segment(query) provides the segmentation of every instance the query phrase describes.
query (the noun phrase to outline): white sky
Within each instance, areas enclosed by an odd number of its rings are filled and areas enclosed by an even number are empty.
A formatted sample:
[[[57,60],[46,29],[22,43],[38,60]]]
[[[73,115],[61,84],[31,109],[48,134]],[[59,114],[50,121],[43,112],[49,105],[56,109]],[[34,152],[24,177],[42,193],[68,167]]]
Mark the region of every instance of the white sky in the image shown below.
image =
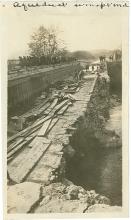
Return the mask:
[[[22,9],[18,9],[10,8],[12,9],[5,8],[4,16],[5,20],[2,22],[6,22],[7,32],[7,40],[8,58],[16,58],[20,55],[27,55],[28,48],[27,44],[30,40],[31,35],[40,25],[44,25],[46,27],[53,25],[57,26],[61,31],[59,38],[63,39],[65,42],[68,50],[74,51],[75,50],[86,50],[88,51],[100,49],[114,49],[118,48],[121,44],[122,26],[122,19],[123,9],[106,9],[102,10],[98,9],[76,9],[72,8],[60,9],[38,9],[40,8],[31,9],[26,12]]]

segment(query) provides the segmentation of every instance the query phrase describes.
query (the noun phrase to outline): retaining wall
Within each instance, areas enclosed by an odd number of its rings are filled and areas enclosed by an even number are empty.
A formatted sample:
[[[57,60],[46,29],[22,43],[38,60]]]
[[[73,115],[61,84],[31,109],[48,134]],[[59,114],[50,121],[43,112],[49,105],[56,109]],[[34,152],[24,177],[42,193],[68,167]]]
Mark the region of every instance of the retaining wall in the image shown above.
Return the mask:
[[[62,81],[66,79],[68,79],[68,80],[73,77],[74,77],[76,69],[78,72],[80,69],[80,65],[77,63],[71,63],[73,64],[64,65],[56,67],[53,68],[53,67],[47,69],[39,72],[39,68],[38,71],[38,72],[31,74],[24,74],[18,77],[12,78],[13,77],[9,77],[8,84],[8,107],[9,111],[14,109],[19,106],[30,104],[35,98],[36,97],[49,86],[49,85],[58,81]]]

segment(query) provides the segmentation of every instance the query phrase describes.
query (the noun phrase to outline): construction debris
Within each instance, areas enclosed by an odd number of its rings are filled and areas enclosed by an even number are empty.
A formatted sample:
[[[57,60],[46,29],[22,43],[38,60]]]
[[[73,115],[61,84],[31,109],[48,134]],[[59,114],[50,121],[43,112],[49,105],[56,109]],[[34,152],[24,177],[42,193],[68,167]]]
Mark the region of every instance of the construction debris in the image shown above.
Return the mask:
[[[38,154],[39,155],[34,156],[34,164],[30,165],[27,172],[23,171],[26,174],[32,167],[37,161],[39,158],[44,152],[44,147],[42,148],[43,144],[46,145],[45,149],[45,151],[49,144],[50,143],[43,143],[42,139],[42,137],[44,141],[45,139],[51,130],[59,120],[60,116],[64,114],[70,105],[71,105],[76,101],[73,95],[71,94],[76,92],[80,89],[80,85],[79,82],[75,83],[71,81],[67,82],[63,82],[63,85],[61,82],[57,82],[57,84],[53,88],[54,84],[50,89],[49,93],[43,92],[40,97],[38,97],[34,105],[34,108],[29,111],[26,113],[20,116],[15,116],[11,118],[11,122],[15,122],[14,125],[17,132],[16,134],[12,136],[8,139],[7,160],[9,163],[14,158],[16,154],[18,154],[23,147],[27,146],[30,148],[32,148],[31,153],[33,153],[33,149],[37,148]],[[31,155],[29,151],[29,156],[27,156],[29,160]],[[23,173],[21,176],[21,180],[24,178]]]

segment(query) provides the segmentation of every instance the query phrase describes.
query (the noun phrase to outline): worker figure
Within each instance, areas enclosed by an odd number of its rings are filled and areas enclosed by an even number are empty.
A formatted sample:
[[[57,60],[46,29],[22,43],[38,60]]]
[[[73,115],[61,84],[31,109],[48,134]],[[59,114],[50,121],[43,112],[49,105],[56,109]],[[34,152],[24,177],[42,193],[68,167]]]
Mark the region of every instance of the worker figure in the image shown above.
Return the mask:
[[[87,63],[86,68],[86,73],[89,69],[89,65]]]
[[[100,72],[98,70],[96,73],[98,77],[100,76]]]
[[[109,58],[112,63],[113,61],[113,56],[111,54]]]
[[[82,80],[84,75],[84,71],[82,69],[78,74],[78,78],[77,79],[81,81]]]
[[[92,74],[94,74],[94,66],[92,64]]]
[[[74,79],[77,80],[78,80],[78,72],[79,71],[75,70],[74,75]]]
[[[100,65],[100,72],[103,72],[104,70],[104,69],[102,65]]]
[[[100,56],[99,59],[100,59],[100,63],[105,62],[106,58],[105,54],[104,56]]]

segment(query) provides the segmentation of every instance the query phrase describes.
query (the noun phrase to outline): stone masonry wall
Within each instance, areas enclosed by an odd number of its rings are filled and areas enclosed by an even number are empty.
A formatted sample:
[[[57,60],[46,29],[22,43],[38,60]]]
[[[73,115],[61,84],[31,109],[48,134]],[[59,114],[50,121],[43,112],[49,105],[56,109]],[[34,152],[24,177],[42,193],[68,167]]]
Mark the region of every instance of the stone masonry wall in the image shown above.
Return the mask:
[[[39,72],[39,69],[34,71],[33,73],[22,75],[18,77],[14,78],[10,78],[10,76],[9,75],[8,88],[8,108],[9,112],[10,110],[12,111],[16,109],[16,107],[20,107],[20,108],[29,104],[30,105],[35,98],[43,91],[50,86],[50,84],[54,83],[58,81],[69,80],[73,78],[75,74],[76,70],[79,71],[81,67],[78,63],[70,63],[72,64],[68,64],[56,67],[51,67],[47,69],[44,69]]]

